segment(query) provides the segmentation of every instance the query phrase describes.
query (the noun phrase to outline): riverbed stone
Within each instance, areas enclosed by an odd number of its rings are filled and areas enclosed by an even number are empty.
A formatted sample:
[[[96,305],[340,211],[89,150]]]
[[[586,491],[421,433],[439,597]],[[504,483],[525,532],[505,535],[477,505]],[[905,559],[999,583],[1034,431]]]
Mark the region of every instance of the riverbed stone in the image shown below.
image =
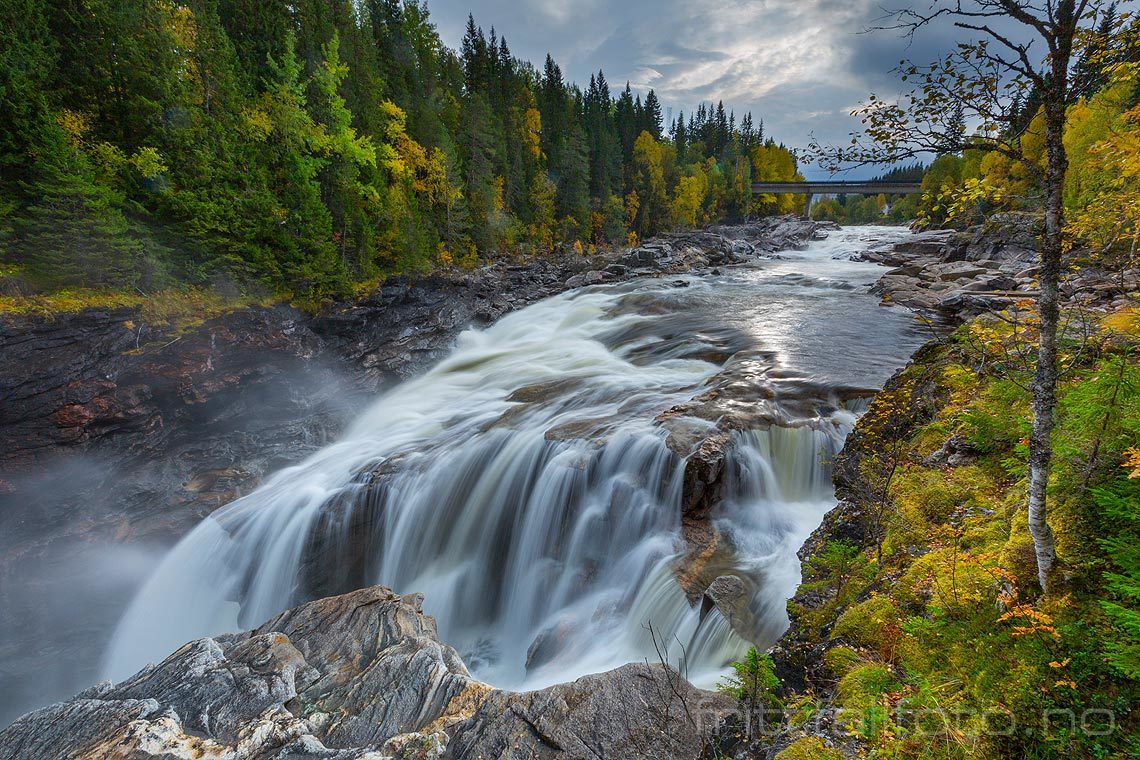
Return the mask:
[[[1041,269],[1036,263],[1041,221],[1040,214],[1012,213],[994,215],[984,224],[963,232],[933,231],[915,234],[914,238],[897,242],[885,250],[862,253],[861,258],[894,267],[882,275],[871,290],[881,295],[885,304],[900,305],[925,314],[939,322],[957,323],[986,312],[1007,309],[1018,301],[1037,297],[1037,278]],[[1061,284],[1062,297],[1100,311],[1110,308],[1114,298],[1136,289],[1137,269],[1111,274],[1085,261],[1080,252],[1076,251],[1069,255],[1082,266],[1067,268]]]
[[[742,577],[735,575],[721,575],[714,579],[705,590],[702,596],[700,615],[702,619],[715,608],[731,623],[741,624],[748,613],[748,585]]]

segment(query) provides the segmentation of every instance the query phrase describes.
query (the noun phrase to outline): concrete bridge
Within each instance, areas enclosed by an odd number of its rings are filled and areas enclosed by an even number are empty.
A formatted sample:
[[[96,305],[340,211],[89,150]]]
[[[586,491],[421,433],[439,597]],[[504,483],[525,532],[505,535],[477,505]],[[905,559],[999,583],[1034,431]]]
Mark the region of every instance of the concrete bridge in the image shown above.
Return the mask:
[[[752,182],[752,194],[768,193],[773,194],[802,194],[806,196],[805,209],[805,218],[809,217],[813,194],[854,194],[877,195],[907,194],[921,192],[921,182],[875,181],[807,181],[799,182]]]

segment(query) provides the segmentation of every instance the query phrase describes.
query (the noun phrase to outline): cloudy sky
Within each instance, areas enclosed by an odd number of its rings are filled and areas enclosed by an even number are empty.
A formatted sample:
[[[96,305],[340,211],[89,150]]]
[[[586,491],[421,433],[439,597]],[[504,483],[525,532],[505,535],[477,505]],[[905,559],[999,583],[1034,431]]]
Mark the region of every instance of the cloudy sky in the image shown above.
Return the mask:
[[[457,49],[470,11],[479,25],[505,35],[513,54],[540,66],[547,52],[552,53],[569,79],[585,85],[591,73],[601,68],[614,89],[628,82],[643,94],[652,87],[661,99],[667,118],[679,109],[688,114],[698,103],[722,101],[739,116],[748,111],[764,121],[767,134],[791,146],[805,146],[810,135],[832,142],[842,141],[856,125],[848,114],[870,91],[881,95],[897,92],[898,84],[890,71],[903,56],[925,61],[935,56],[948,40],[918,39],[908,50],[906,42],[890,32],[862,33],[881,14],[882,0],[626,0],[429,0],[429,9],[445,43]],[[815,167],[803,167],[811,178],[824,177]]]

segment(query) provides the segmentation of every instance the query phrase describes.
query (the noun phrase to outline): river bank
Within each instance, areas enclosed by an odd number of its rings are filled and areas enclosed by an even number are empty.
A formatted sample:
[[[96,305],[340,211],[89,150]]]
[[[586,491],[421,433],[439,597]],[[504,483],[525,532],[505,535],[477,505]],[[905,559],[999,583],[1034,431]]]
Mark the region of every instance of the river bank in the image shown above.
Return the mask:
[[[934,318],[954,323],[991,311],[1000,311],[1037,297],[1037,252],[1040,217],[1032,214],[1007,213],[993,216],[985,224],[964,231],[940,230],[916,233],[911,240],[880,250],[866,252],[861,258],[891,267],[878,281],[874,290],[883,296],[884,302],[897,304]],[[1071,304],[1102,311],[1122,309],[1129,304],[1129,295],[1138,289],[1140,274],[1137,270],[1111,271],[1085,252],[1070,253],[1070,266],[1063,277],[1062,296]]]
[[[1134,294],[1131,307],[1091,313],[1084,337],[1067,336],[1064,344],[1074,358],[1059,391],[1057,447],[1050,516],[1063,566],[1055,595],[1039,597],[1034,554],[1026,526],[1023,460],[1029,414],[1026,370],[1002,365],[1017,340],[1004,322],[983,315],[944,339],[930,342],[879,393],[846,442],[836,466],[837,505],[801,547],[802,583],[788,605],[791,627],[772,652],[783,707],[749,737],[738,731],[726,743],[734,757],[833,760],[878,753],[920,758],[1025,756],[1130,757],[1137,751],[1136,680],[1119,653],[1135,638],[1112,612],[1134,571],[1115,546],[1133,545],[1136,526],[1126,517],[1137,496],[1126,453],[1137,441],[1140,401],[1132,385],[1138,374],[1134,357],[1140,338]]]

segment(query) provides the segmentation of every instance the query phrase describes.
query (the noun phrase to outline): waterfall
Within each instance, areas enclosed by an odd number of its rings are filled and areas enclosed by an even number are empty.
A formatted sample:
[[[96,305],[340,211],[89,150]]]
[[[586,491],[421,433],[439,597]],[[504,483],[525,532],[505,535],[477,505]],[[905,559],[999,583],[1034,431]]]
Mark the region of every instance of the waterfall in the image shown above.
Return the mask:
[[[655,421],[661,412],[692,398],[719,370],[715,349],[727,355],[752,340],[703,304],[718,302],[717,282],[689,277],[682,289],[658,280],[576,291],[529,306],[483,331],[465,331],[451,356],[424,375],[384,392],[340,439],[306,461],[276,473],[258,489],[213,513],[171,550],[120,621],[105,659],[106,676],[118,680],[195,638],[251,627],[301,601],[375,583],[425,595],[425,609],[437,617],[442,639],[458,649],[476,675],[500,687],[532,688],[656,656],[655,642],[682,646],[690,678],[709,687],[751,644],[770,645],[787,625],[784,606],[800,577],[795,551],[833,503],[830,465],[856,415],[836,402],[827,413],[788,426],[737,431],[727,456],[723,498],[710,518],[734,548],[723,569],[747,580],[749,618],[744,624],[692,603],[678,584],[675,569],[682,547],[681,500],[685,461],[667,446],[667,432]],[[802,286],[850,298],[840,289]]]

